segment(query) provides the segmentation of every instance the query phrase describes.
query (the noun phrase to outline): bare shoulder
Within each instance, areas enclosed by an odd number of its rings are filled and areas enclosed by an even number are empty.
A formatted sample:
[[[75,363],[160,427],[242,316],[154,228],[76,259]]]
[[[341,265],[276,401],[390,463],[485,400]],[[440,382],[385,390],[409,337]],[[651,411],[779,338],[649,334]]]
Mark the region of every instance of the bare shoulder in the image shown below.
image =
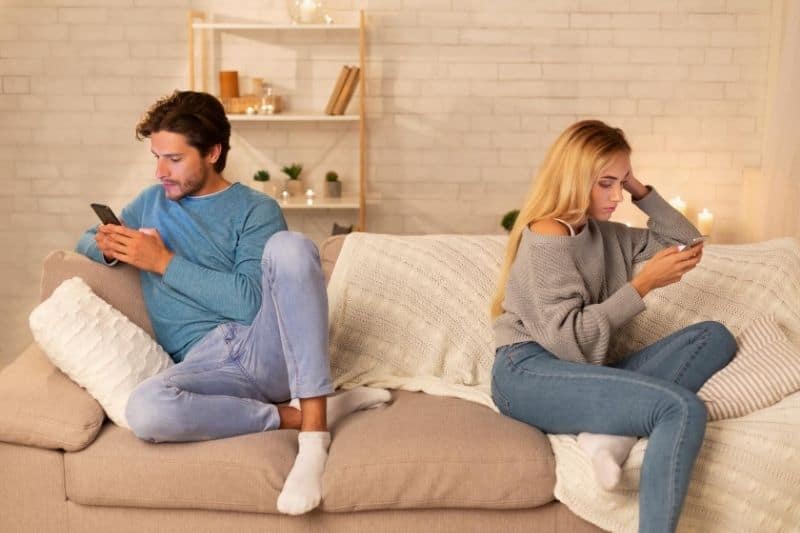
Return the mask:
[[[553,219],[544,219],[534,222],[529,225],[529,228],[533,233],[538,234],[552,236],[565,236],[569,235],[569,232],[565,225]]]

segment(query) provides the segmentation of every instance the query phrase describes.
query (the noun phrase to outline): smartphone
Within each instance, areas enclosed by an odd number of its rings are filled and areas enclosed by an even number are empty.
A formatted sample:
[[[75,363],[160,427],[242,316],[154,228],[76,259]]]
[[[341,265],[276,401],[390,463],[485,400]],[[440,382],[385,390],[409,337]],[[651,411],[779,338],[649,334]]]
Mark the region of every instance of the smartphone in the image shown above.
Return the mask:
[[[687,244],[678,246],[678,251],[682,251],[686,249],[690,249],[704,242],[705,238],[703,237],[695,237],[697,238],[693,238],[691,242]]]
[[[103,224],[111,224],[122,225],[121,221],[120,221],[111,208],[104,204],[92,203],[90,205],[100,219]]]
[[[705,238],[703,237],[696,237],[695,239],[694,237],[690,243],[685,246],[688,248],[692,248],[704,242]]]

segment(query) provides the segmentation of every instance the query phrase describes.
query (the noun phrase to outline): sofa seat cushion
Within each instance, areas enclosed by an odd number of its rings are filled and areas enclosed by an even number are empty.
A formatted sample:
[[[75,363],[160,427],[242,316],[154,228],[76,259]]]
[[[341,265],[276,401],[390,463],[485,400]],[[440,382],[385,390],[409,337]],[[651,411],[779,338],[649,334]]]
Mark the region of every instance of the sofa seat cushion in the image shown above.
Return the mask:
[[[0,441],[51,449],[63,449],[69,451],[81,450],[90,444],[99,432],[105,418],[104,410],[88,393],[51,364],[38,345],[32,343],[23,353],[0,373]]]
[[[94,443],[82,452],[65,454],[65,474],[67,499],[86,505],[126,507],[202,509],[268,513],[277,513],[277,498],[297,453],[297,431],[282,430],[211,441],[188,443],[150,443],[138,439],[129,430],[107,423]]]
[[[555,481],[554,459],[549,442],[543,433],[532,427],[496,413],[484,406],[459,399],[393,390],[393,402],[387,406],[354,414],[344,419],[335,427],[323,484],[323,510],[335,512],[382,509],[432,508],[470,508],[499,509],[536,507],[552,501]]]

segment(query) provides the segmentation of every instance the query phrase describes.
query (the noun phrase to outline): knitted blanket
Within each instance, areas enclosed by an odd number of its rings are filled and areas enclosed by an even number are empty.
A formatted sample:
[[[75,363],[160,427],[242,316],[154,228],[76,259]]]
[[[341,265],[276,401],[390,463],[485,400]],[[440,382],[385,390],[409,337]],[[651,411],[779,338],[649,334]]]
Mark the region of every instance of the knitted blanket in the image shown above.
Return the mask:
[[[495,356],[488,311],[506,241],[502,236],[423,236],[407,237],[357,233],[347,237],[329,284],[331,369],[336,386],[371,385],[459,397],[496,409],[490,397],[491,367]],[[682,531],[790,531],[800,520],[800,394],[795,394],[778,404],[742,418],[710,423],[682,516]],[[702,262],[679,283],[649,293],[645,300],[648,308],[617,333],[611,354],[618,358],[647,345],[682,327],[703,320],[719,320],[737,335],[758,316],[772,316],[795,346],[800,346],[800,244],[791,238],[754,244],[730,246],[707,245]],[[556,458],[556,497],[582,518],[613,531],[636,531],[638,517],[637,486],[646,440],[638,442],[623,470],[627,490],[606,493],[595,484],[591,466],[570,435],[551,435],[550,439]]]
[[[336,387],[348,388],[363,385],[424,392],[436,395],[453,396],[483,404],[495,410],[490,394],[491,369],[494,358],[493,334],[489,320],[489,302],[494,289],[506,238],[499,236],[418,236],[410,237],[355,233],[348,236],[339,255],[328,288],[330,327],[331,372]]]

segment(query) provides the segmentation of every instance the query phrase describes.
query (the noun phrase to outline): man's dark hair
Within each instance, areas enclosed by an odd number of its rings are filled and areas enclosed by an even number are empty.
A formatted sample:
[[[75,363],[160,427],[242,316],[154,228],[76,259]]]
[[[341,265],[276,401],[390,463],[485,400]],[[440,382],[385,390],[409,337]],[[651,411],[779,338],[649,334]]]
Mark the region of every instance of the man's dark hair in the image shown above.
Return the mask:
[[[184,135],[189,145],[194,147],[205,157],[216,144],[221,144],[221,153],[214,165],[215,172],[222,172],[225,167],[227,155],[230,148],[230,139],[231,127],[221,103],[218,99],[207,93],[177,90],[170,95],[160,99],[148,109],[136,128],[137,139],[142,140],[160,131],[167,131]]]

